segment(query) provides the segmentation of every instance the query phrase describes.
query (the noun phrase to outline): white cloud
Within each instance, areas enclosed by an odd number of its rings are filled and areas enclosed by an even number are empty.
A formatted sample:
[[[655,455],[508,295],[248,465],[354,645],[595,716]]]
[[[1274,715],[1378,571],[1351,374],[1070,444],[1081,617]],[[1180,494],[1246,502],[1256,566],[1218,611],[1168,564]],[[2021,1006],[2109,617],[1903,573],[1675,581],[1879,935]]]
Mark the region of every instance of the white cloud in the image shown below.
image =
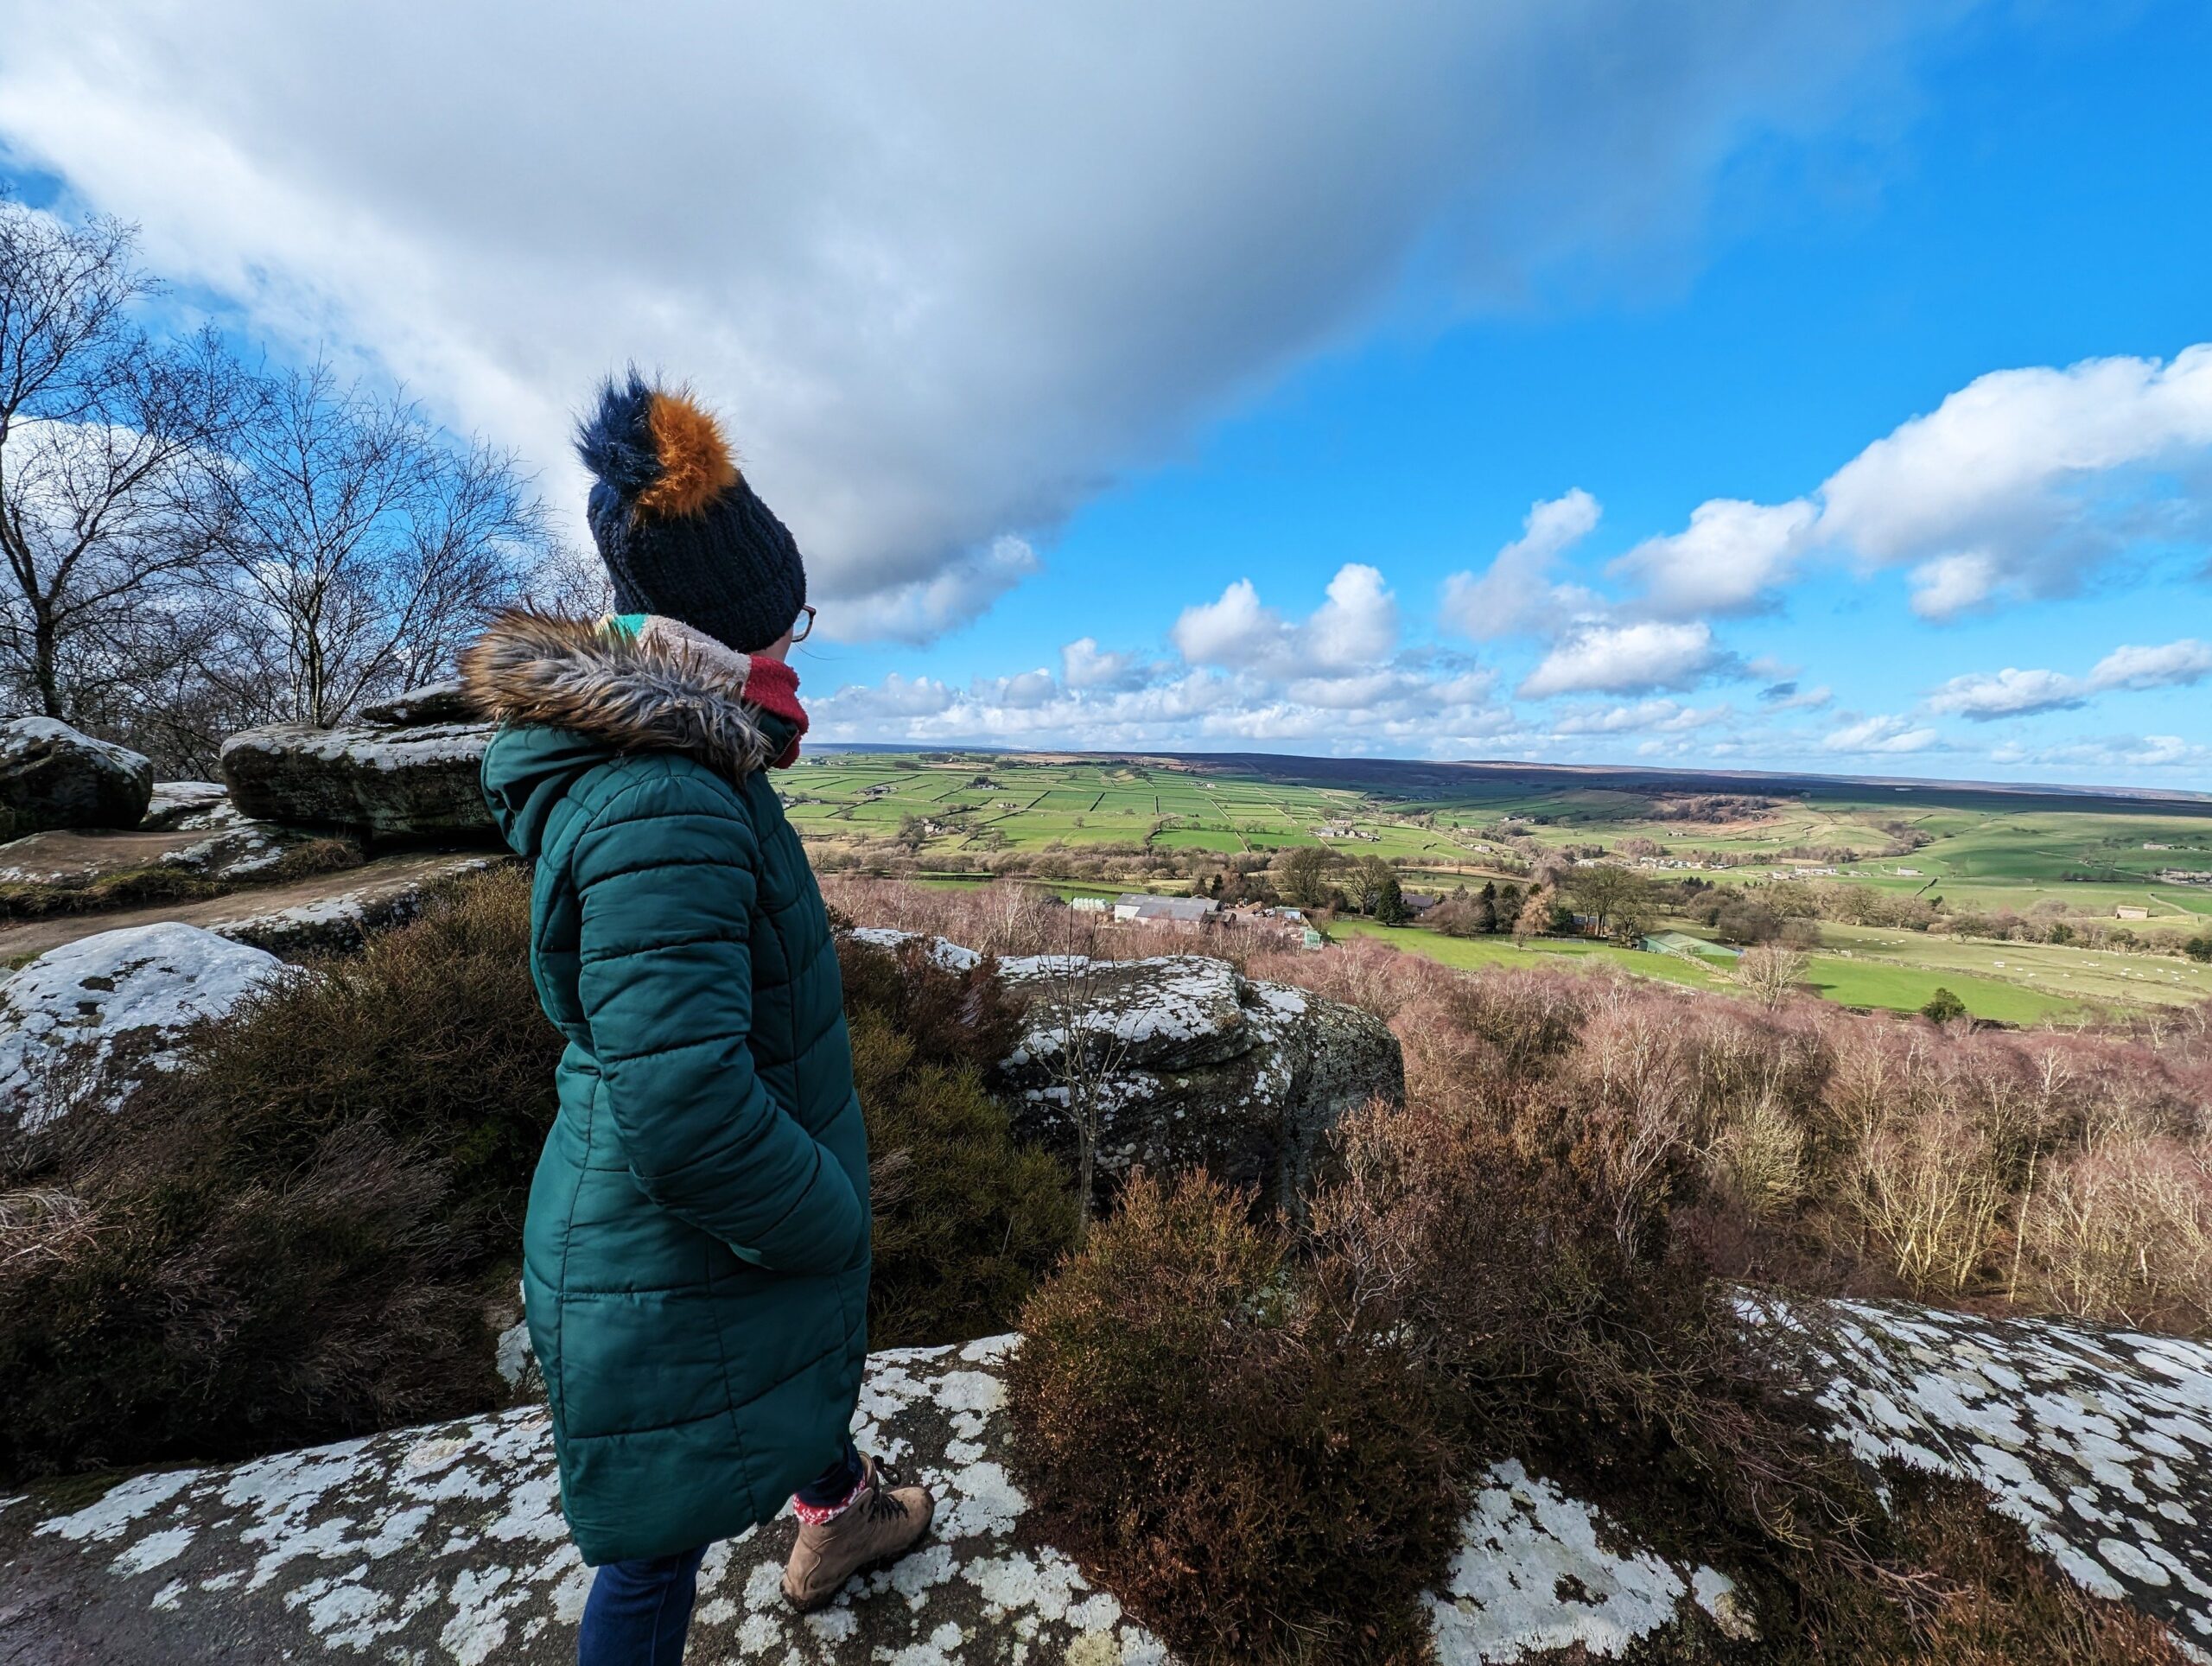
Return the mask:
[[[1834,753],[1890,754],[1921,752],[1938,745],[1941,737],[1934,728],[1915,726],[1907,719],[1899,715],[1880,715],[1850,722],[1828,734],[1821,743],[1827,750]]]
[[[1930,618],[1947,619],[2006,589],[2033,597],[2068,593],[2131,537],[2200,527],[2212,505],[2158,474],[2177,464],[2201,465],[2212,444],[2212,343],[2187,347],[2169,363],[2128,356],[2086,360],[2066,368],[2035,367],[1989,372],[1870,446],[1823,484],[1821,538],[1876,563],[1914,567],[1916,608]]]
[[[1561,735],[1607,734],[1652,731],[1671,734],[1688,732],[1730,721],[1736,714],[1726,703],[1707,708],[1692,708],[1672,700],[1653,699],[1629,704],[1568,710],[1552,723],[1554,732]]]
[[[1388,657],[1396,646],[1399,626],[1396,603],[1380,571],[1372,566],[1351,563],[1343,567],[1327,586],[1325,601],[1308,620],[1302,636],[1302,652],[1321,664],[1332,667],[1357,667],[1375,664]]]
[[[963,693],[933,682],[843,688],[817,708],[815,729],[824,739],[1212,748],[1267,742],[1350,755],[1380,748],[1444,754],[1512,728],[1511,715],[1493,702],[1494,674],[1465,655],[1433,648],[1397,652],[1397,606],[1380,571],[1350,563],[1333,577],[1322,604],[1306,620],[1292,622],[1266,606],[1249,581],[1230,584],[1218,601],[1185,609],[1171,633],[1189,663],[1185,671],[1101,650],[1094,638],[1081,639],[1063,649],[1063,677],[1041,669],[1007,677],[975,679]]]
[[[931,584],[1005,533],[1036,538],[1120,471],[1169,455],[1203,421],[1394,304],[1441,312],[1517,299],[1538,272],[1570,258],[1625,277],[1695,247],[1707,181],[1752,136],[1811,134],[1844,119],[1863,80],[1893,78],[1906,44],[1949,23],[1965,0],[1723,0],[1688,10],[1638,0],[1442,7],[1393,0],[1356,9],[1297,0],[1138,11],[1109,5],[731,8],[681,0],[637,13],[392,0],[374,7],[270,6],[244,0],[0,0],[0,149],[146,229],[148,255],[170,276],[239,302],[253,330],[298,348],[355,349],[430,397],[443,416],[520,448],[560,505],[582,504],[565,430],[594,378],[632,359],[690,379],[728,419],[752,478],[798,535],[821,599],[853,606],[848,620],[910,638],[959,624],[1000,593],[992,584]]]
[[[1596,499],[1579,487],[1560,498],[1536,501],[1524,518],[1522,537],[1503,547],[1482,576],[1463,571],[1446,577],[1442,588],[1441,614],[1448,626],[1478,640],[1492,639],[1525,630],[1544,628],[1590,603],[1589,593],[1573,587],[1554,587],[1549,575],[1555,558],[1595,530],[1602,512]]]
[[[1522,696],[1539,697],[1573,692],[1628,692],[1688,688],[1726,662],[1703,622],[1643,621],[1622,625],[1599,625],[1580,628],[1554,646],[1519,687]]]
[[[1813,498],[1770,506],[1722,498],[1700,504],[1685,531],[1647,540],[1612,564],[1611,571],[1640,587],[1634,610],[1663,618],[1749,611],[1765,606],[1813,554],[1825,550],[1908,569],[1911,606],[1923,617],[1943,622],[2007,600],[2068,595],[2135,543],[2203,542],[2212,521],[2212,342],[2189,347],[2170,361],[2117,357],[1986,373],[1872,443],[1827,478]]]
[[[1688,530],[1646,540],[1612,564],[1610,571],[1640,583],[1644,609],[1668,617],[1751,611],[1762,604],[1770,589],[1788,577],[1815,521],[1815,507],[1802,499],[1775,506],[1734,499],[1711,499],[1695,507]]]
[[[2086,703],[2089,690],[2082,680],[2046,670],[2020,670],[2008,667],[1994,673],[1974,673],[1953,677],[1931,692],[1927,702],[1929,710],[1983,721],[2079,707]]]
[[[2194,684],[2212,674],[2212,645],[2196,639],[2184,639],[2158,646],[2122,645],[2106,656],[2091,670],[2088,681],[2098,690],[2122,689],[2138,690]]]
[[[1400,624],[1395,600],[1378,569],[1361,563],[1346,563],[1331,580],[1323,602],[1304,623],[1295,626],[1262,601],[1249,578],[1232,582],[1217,601],[1185,607],[1170,631],[1170,639],[1188,664],[1268,672],[1274,676],[1373,671],[1389,658],[1396,645]]]
[[[2006,766],[2030,765],[2077,770],[2084,768],[2113,771],[2191,769],[2200,771],[2212,765],[2212,747],[2176,735],[2105,736],[2033,747],[2014,743],[1992,750],[1992,760]]]
[[[1218,601],[1185,607],[1169,633],[1182,658],[1193,665],[1250,667],[1278,661],[1287,653],[1292,629],[1279,614],[1261,603],[1256,588],[1249,579],[1238,579],[1226,588]]]
[[[1013,676],[980,681],[976,691],[977,697],[990,704],[1007,706],[1020,709],[1036,709],[1046,705],[1058,696],[1058,685],[1050,671],[1042,668]]]
[[[817,704],[810,714],[817,728],[826,714],[832,727],[895,725],[904,721],[941,714],[954,706],[962,696],[941,681],[927,677],[908,678],[893,671],[874,688],[849,685]],[[847,733],[835,738],[857,738]]]
[[[1999,587],[2002,575],[1996,560],[1986,551],[1949,553],[1929,557],[1913,569],[1910,579],[1912,609],[1924,618],[1940,621],[1948,620],[1982,607],[1990,601]]]
[[[1039,562],[1027,540],[1002,536],[981,550],[958,555],[930,575],[842,601],[826,601],[820,614],[820,629],[826,639],[841,641],[887,640],[921,645],[976,617],[998,598],[1039,568]]]
[[[1951,678],[1929,693],[1929,709],[1985,721],[2082,707],[2095,694],[2113,690],[2146,690],[2166,687],[2193,685],[2212,673],[2212,645],[2192,638],[2156,646],[2123,645],[2101,658],[2085,677],[2048,670],[2005,668],[1993,673],[1971,673]]]
[[[1102,650],[1095,638],[1086,637],[1067,644],[1063,649],[1063,680],[1071,689],[1111,689],[1138,685],[1145,679],[1144,669],[1133,653]]]

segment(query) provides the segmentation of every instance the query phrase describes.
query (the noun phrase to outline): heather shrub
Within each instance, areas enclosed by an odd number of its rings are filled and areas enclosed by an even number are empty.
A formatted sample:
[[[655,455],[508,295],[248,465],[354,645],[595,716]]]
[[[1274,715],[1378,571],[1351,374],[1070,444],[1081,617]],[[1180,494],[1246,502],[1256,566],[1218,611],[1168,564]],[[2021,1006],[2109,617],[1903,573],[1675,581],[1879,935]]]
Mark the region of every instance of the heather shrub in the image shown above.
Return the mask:
[[[1425,1616],[1417,1599],[1444,1572],[1460,1512],[1447,1398],[1399,1339],[1371,1326],[1361,1312],[1313,1299],[1280,1230],[1253,1224],[1246,1200],[1195,1174],[1169,1185],[1140,1174],[1123,1187],[1119,1208],[1024,1311],[1025,1344],[1008,1370],[1014,1475],[1039,1504],[1041,1527],[1187,1661],[1416,1661],[1425,1654]]]
[[[871,1166],[874,1268],[870,1293],[870,1341],[876,1346],[916,1345],[966,1339],[1011,1328],[1035,1282],[1073,1245],[1080,1223],[1074,1180],[1060,1160],[1039,1147],[1015,1139],[1007,1111],[986,1091],[983,1072],[1010,1050],[1018,1020],[989,964],[962,974],[938,966],[913,942],[893,953],[845,939],[841,947],[856,1081],[868,1127]]]
[[[456,888],[355,958],[288,980],[190,1038],[181,1069],[156,1077],[119,1110],[56,1084],[60,1117],[0,1141],[0,1371],[14,1387],[0,1445],[0,1472],[18,1475],[168,1458],[232,1456],[480,1408],[493,1396],[486,1297],[512,1255],[527,1176],[553,1108],[551,1070],[559,1043],[537,1012],[522,956],[527,939],[527,880],[501,871]]]
[[[1929,1662],[1951,1666],[2181,1666],[2190,1659],[2164,1625],[2122,1603],[2094,1598],[2030,1545],[2020,1525],[1993,1511],[1978,1487],[1895,1466],[1882,1476],[1890,1511],[1885,1532],[1902,1574],[1892,1585],[1837,1577],[1834,1570],[1810,1563],[1797,1569],[1803,1606],[1819,1618],[1815,1634],[1777,1637],[1764,1657],[1780,1663]]]
[[[519,1228],[521,1205],[555,1106],[553,1074],[563,1042],[543,1017],[529,976],[530,877],[520,866],[503,866],[448,887],[408,925],[373,938],[359,955],[318,962],[313,976],[288,980],[202,1033],[183,1071],[156,1081],[148,1092],[149,1111],[219,1116],[255,1131],[264,1160],[277,1165],[339,1128],[367,1126],[432,1157],[450,1174],[471,1228],[510,1239]]]

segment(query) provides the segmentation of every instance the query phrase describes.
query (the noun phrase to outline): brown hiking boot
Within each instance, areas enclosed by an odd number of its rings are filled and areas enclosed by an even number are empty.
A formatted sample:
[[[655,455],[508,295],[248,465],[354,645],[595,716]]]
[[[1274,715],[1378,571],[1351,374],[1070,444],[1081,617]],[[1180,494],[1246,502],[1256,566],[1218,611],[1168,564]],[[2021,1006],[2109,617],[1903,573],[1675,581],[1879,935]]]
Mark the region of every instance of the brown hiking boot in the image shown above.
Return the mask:
[[[933,1517],[934,1500],[923,1487],[898,1485],[896,1475],[873,1457],[867,1457],[861,1488],[850,1504],[831,1521],[818,1524],[803,1523],[783,1576],[782,1591],[787,1601],[800,1612],[811,1612],[829,1604],[851,1577],[889,1565],[913,1548],[925,1536]]]

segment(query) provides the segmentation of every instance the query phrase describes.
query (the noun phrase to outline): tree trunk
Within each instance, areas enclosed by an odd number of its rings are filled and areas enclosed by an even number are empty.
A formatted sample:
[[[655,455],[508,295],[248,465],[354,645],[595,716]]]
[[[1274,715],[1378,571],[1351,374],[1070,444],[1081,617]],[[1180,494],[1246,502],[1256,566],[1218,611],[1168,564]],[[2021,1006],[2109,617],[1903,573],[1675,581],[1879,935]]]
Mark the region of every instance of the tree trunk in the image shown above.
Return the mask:
[[[59,686],[55,632],[50,614],[41,608],[38,613],[34,629],[34,677],[45,716],[58,720],[65,719],[66,713]]]

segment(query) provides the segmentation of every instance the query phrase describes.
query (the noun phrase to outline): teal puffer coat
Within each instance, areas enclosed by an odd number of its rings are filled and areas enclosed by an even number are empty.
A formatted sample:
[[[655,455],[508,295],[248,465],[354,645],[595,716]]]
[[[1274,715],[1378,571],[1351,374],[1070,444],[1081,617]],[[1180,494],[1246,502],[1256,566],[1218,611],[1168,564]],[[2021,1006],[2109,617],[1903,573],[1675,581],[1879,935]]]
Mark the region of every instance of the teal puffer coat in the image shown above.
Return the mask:
[[[842,1450],[864,1364],[870,1254],[867,1156],[831,932],[810,868],[762,768],[796,740],[797,726],[744,700],[750,661],[657,620],[644,633],[511,614],[464,657],[464,678],[477,705],[501,721],[483,762],[484,790],[507,843],[534,862],[531,970],[544,1010],[569,1042],[558,1069],[559,1111],[535,1174],[524,1233],[524,1307],[550,1403],[567,1519],[588,1564],[678,1553],[765,1522]]]

